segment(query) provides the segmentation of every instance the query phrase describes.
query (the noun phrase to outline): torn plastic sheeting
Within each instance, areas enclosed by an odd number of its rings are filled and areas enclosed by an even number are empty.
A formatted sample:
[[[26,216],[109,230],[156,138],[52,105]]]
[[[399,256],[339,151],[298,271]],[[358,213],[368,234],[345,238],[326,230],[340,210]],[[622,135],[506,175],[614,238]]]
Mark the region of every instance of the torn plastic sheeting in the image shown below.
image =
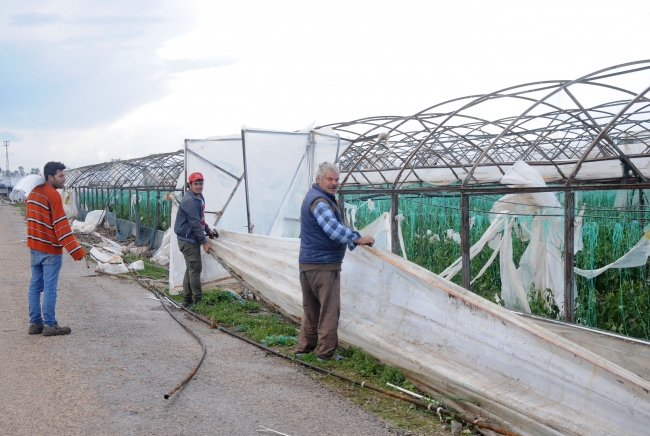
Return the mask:
[[[164,266],[169,265],[170,259],[170,239],[172,234],[172,230],[171,228],[164,232],[164,233],[160,247],[155,254],[150,260],[158,265]]]
[[[72,224],[72,229],[74,232],[85,233],[90,233],[94,232],[97,226],[103,221],[104,215],[104,210],[94,210],[87,213],[84,221],[74,220]]]
[[[98,272],[100,272],[113,275],[120,274],[128,273],[129,271],[127,267],[122,263],[118,263],[114,264],[98,262],[95,269]]]
[[[74,189],[70,190],[58,189],[60,190],[56,190],[61,194],[64,210],[66,214],[69,219],[77,217],[78,213],[78,202],[75,191]]]
[[[482,251],[486,244],[497,236],[498,233],[502,231],[507,216],[503,215],[499,215],[491,224],[481,237],[470,249],[470,260]],[[458,257],[452,264],[439,274],[444,279],[450,280],[462,269],[462,257]]]
[[[126,252],[127,248],[116,242],[103,236],[97,232],[94,232],[93,235],[101,239],[103,243],[109,245],[115,249],[119,250],[121,252]]]
[[[650,229],[648,229],[638,243],[619,259],[612,263],[598,269],[590,270],[583,270],[578,268],[574,268],[575,273],[588,278],[593,278],[612,268],[625,268],[636,267],[645,265],[650,254]]]
[[[145,266],[144,265],[144,261],[142,260],[138,260],[134,262],[133,262],[128,266],[128,270],[133,271],[139,271],[144,270]]]
[[[123,263],[122,257],[119,254],[110,252],[105,252],[97,247],[94,246],[90,251],[90,255],[97,261],[103,263],[109,263],[114,264]]]
[[[388,212],[384,212],[375,220],[362,229],[357,230],[363,236],[373,236],[375,240],[374,246],[377,247],[382,248],[388,251],[392,251],[391,235],[390,220],[390,216]]]

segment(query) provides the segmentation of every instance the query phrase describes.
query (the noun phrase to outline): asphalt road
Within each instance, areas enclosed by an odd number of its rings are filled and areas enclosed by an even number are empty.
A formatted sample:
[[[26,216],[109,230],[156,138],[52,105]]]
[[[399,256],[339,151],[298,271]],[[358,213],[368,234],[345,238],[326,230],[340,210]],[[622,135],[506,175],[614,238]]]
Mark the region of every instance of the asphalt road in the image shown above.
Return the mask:
[[[72,335],[59,337],[28,335],[27,291],[30,277],[29,250],[25,245],[26,225],[21,209],[8,205],[0,205],[0,366],[2,373],[0,384],[0,434],[13,435],[47,434],[52,435],[258,435],[279,433],[261,432],[262,426],[287,435],[394,435],[400,433],[385,422],[325,388],[306,374],[305,370],[192,320],[183,318],[206,343],[208,350],[206,360],[192,381],[168,401],[162,396],[184,378],[195,364],[201,352],[201,346],[175,322],[149,292],[133,282],[97,275],[82,262],[76,262],[65,252],[59,284],[57,321],[72,328]]]

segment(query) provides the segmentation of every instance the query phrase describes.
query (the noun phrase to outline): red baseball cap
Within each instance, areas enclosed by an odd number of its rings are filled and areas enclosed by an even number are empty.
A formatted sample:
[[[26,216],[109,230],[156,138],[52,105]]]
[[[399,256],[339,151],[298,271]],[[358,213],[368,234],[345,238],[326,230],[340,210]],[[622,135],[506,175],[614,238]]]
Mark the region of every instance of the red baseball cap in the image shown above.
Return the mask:
[[[191,173],[188,178],[188,181],[191,182],[198,180],[204,180],[202,173],[198,172],[193,172],[195,173]]]

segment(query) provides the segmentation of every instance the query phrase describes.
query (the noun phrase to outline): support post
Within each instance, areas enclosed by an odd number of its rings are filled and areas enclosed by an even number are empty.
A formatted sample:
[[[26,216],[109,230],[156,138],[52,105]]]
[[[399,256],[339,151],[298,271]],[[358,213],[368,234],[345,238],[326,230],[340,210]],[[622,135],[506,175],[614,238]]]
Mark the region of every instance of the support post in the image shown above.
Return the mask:
[[[566,322],[574,322],[575,285],[574,268],[574,232],[575,210],[575,195],[573,191],[568,191],[565,193],[564,218],[564,318]]]
[[[188,178],[187,165],[188,145],[188,139],[184,139],[184,172],[183,188],[182,190],[184,194],[188,188],[187,185]]]
[[[470,276],[470,246],[469,223],[469,197],[467,194],[461,193],[460,197],[461,205],[461,227],[460,231],[461,243],[462,273],[462,285],[465,289],[470,290],[471,277]]]
[[[244,171],[245,193],[246,202],[247,220],[248,233],[252,235],[252,229],[250,208],[249,189],[248,177],[247,166],[246,154],[245,139],[245,129],[241,130],[242,147],[242,151]]]
[[[145,223],[146,226],[150,226],[149,219],[151,214],[150,211],[150,192],[151,191],[147,190],[146,204],[145,211],[146,216]]]
[[[643,190],[639,187],[639,220],[640,230],[642,233],[645,226],[645,200]],[[643,283],[645,292],[648,293],[647,284],[647,264],[644,264],[641,269],[642,273]]]
[[[138,214],[137,213],[138,220],[136,223],[137,228],[139,229],[140,227],[141,222],[140,211],[139,194],[138,189],[135,189],[135,209],[137,210]]]
[[[644,208],[645,204],[645,200],[642,189],[639,189],[639,220],[640,228],[642,231],[645,225],[645,213]]]
[[[159,227],[163,227],[161,225],[160,215],[161,217],[160,210],[160,189],[158,188],[156,192],[156,217],[157,215],[159,221],[158,224]],[[154,231],[157,231],[157,228],[154,228]]]
[[[397,214],[398,216],[399,205],[398,194],[394,192],[391,196],[391,210],[390,217],[391,239],[391,244],[392,252],[399,255],[399,239],[398,234],[399,228],[399,224],[396,219]]]

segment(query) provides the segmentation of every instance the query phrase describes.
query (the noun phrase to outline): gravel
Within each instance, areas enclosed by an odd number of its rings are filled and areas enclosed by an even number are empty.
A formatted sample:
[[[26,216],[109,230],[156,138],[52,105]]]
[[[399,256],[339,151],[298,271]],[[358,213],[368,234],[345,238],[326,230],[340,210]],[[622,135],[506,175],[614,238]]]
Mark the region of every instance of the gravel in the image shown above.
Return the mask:
[[[27,292],[30,277],[29,250],[25,245],[26,225],[21,209],[3,204],[0,208],[0,289],[3,298],[0,307],[0,363],[3,378],[0,391],[0,433],[15,435],[43,433],[55,435],[113,435],[117,434],[158,435],[256,435],[277,433],[259,431],[263,427],[288,435],[393,435],[401,433],[386,422],[330,391],[308,376],[304,369],[275,357],[182,315],[182,319],[205,341],[208,351],[205,361],[192,381],[166,401],[162,396],[182,380],[194,366],[201,353],[201,346],[174,321],[148,291],[131,281],[98,275],[82,261],[76,262],[65,252],[59,283],[57,318],[60,324],[72,328],[72,335],[57,337],[27,334],[28,323]]]

